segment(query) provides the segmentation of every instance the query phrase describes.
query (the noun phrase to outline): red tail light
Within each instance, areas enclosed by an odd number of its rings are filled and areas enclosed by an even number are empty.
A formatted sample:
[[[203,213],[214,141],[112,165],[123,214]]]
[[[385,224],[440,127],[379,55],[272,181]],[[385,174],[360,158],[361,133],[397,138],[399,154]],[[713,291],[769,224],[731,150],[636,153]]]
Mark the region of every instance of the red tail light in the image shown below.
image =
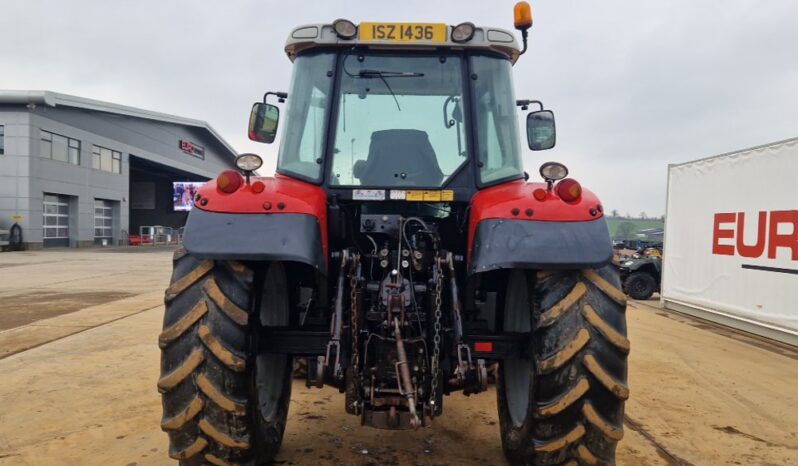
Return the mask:
[[[493,352],[493,343],[491,342],[475,342],[474,347],[475,352],[481,352],[488,353]]]
[[[224,170],[217,178],[217,188],[225,193],[232,193],[239,189],[243,183],[243,178],[241,174],[233,170]]]
[[[260,181],[255,181],[251,186],[252,192],[258,194],[264,191],[265,187],[264,183]]]
[[[570,178],[566,178],[557,183],[556,190],[557,195],[564,201],[569,202],[573,202],[579,199],[582,193],[582,188],[579,182]]]

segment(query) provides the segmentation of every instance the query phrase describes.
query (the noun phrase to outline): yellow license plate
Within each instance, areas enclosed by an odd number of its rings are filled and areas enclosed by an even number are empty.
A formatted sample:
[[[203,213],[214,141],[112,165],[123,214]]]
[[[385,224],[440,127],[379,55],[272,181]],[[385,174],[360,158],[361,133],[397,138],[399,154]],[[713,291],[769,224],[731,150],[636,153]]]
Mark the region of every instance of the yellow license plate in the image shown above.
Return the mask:
[[[447,42],[447,26],[444,24],[422,23],[370,23],[361,23],[359,27],[359,39],[365,41],[419,42]]]

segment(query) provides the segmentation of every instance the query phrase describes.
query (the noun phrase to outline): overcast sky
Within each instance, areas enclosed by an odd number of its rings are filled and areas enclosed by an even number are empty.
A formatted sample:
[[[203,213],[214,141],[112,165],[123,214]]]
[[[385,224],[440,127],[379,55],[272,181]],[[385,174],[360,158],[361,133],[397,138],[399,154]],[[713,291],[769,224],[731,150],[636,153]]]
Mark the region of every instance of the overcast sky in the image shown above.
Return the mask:
[[[624,0],[531,0],[534,20],[529,50],[515,67],[516,96],[539,99],[557,114],[558,146],[548,152],[524,153],[526,168],[534,177],[541,162],[554,159],[568,165],[573,176],[601,196],[607,208],[632,213],[664,214],[667,163],[676,163],[798,136],[798,1],[788,0]],[[265,155],[267,171],[274,169],[276,147],[253,143],[245,137],[250,105],[267,90],[287,90],[290,77],[290,63],[283,52],[284,40],[294,25],[345,18],[358,22],[371,20],[445,22],[512,27],[512,1],[415,0],[393,1],[276,1],[50,0],[0,0],[0,89],[51,90],[205,120],[215,127],[237,150]]]

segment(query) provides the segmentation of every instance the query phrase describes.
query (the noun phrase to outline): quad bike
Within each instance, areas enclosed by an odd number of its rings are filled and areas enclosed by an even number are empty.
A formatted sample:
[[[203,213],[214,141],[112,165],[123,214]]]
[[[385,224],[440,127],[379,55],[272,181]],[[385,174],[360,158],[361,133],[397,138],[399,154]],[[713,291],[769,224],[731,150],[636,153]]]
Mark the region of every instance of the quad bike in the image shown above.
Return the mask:
[[[285,49],[295,68],[289,92],[269,92],[252,109],[248,136],[255,141],[274,142],[281,108],[265,101],[287,102],[275,177],[255,176],[263,161],[254,153],[237,157],[237,170],[226,170],[199,190],[187,222],[183,248],[175,254],[172,281],[166,293],[159,386],[163,402],[162,427],[170,437],[169,455],[186,465],[269,464],[279,450],[287,420],[294,358],[304,358],[308,387],[334,387],[344,394],[346,412],[360,417],[362,425],[386,429],[422,428],[444,413],[445,395],[460,391],[469,396],[487,391],[488,365],[499,362],[496,391],[503,449],[510,464],[613,464],[616,443],[621,439],[629,343],[626,337],[625,300],[617,272],[611,265],[611,243],[600,200],[570,177],[564,165],[550,161],[541,166],[542,182],[528,182],[521,160],[516,107],[540,106],[526,116],[529,149],[546,150],[555,144],[554,116],[540,102],[513,98],[512,66],[526,49],[527,31],[533,20],[525,2],[516,5],[516,27],[522,31],[523,49],[509,31],[470,24],[353,23],[345,20],[299,27],[291,32]]]
[[[654,293],[660,291],[662,260],[662,255],[660,250],[653,248],[640,251],[632,256],[618,263],[617,267],[621,278],[622,287],[624,291],[629,297],[639,300],[649,300]]]

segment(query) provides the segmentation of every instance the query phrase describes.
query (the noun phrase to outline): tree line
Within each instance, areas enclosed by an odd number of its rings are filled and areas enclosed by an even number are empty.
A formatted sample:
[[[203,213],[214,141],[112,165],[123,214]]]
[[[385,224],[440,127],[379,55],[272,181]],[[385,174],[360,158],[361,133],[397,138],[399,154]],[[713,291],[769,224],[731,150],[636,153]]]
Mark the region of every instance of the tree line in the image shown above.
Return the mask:
[[[620,213],[617,209],[613,209],[609,215],[610,218],[614,218],[634,220],[656,220],[665,221],[665,215],[655,216],[649,216],[646,212],[642,211],[636,216],[633,216],[628,212],[622,215]]]

